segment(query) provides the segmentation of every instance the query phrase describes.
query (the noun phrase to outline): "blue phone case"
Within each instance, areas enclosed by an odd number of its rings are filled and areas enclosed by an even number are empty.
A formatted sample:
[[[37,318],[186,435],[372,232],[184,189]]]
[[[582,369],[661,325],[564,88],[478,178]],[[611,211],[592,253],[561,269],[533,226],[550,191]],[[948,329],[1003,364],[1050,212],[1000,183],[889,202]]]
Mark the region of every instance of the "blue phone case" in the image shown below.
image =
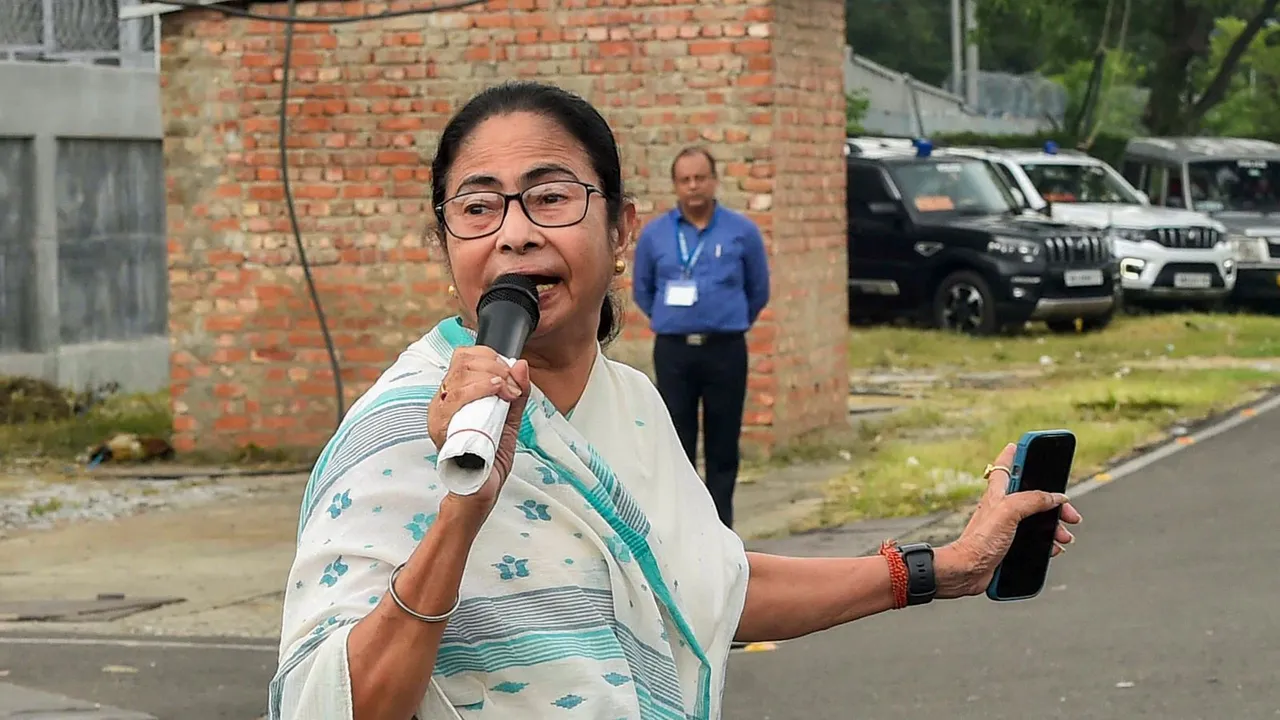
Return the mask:
[[[1030,444],[1038,438],[1048,436],[1059,436],[1066,435],[1075,437],[1071,430],[1060,429],[1056,430],[1028,431],[1021,438],[1017,445],[1009,476],[1006,493],[1016,492],[1020,489],[1021,473]],[[997,594],[997,590],[1003,563],[997,567],[985,593],[989,599],[994,601],[1003,602],[1031,599],[1038,595],[1039,591],[1024,596],[1010,597],[1003,597]]]

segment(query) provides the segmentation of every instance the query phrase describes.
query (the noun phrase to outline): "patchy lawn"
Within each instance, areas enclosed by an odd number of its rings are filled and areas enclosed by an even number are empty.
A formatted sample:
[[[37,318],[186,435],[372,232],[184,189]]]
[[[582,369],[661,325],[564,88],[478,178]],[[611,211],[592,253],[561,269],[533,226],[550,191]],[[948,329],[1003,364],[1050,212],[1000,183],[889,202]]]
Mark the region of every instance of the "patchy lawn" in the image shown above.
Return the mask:
[[[1251,370],[1214,369],[1206,370],[1142,370],[1119,375],[1099,373],[1060,373],[998,390],[944,389],[928,392],[910,408],[861,428],[849,471],[829,484],[825,508],[815,521],[823,527],[866,518],[916,515],[958,508],[975,499],[985,485],[980,473],[1007,442],[1015,442],[1027,430],[1066,428],[1077,434],[1078,447],[1072,474],[1075,481],[1086,478],[1136,448],[1164,439],[1170,430],[1226,410],[1258,396],[1280,380],[1279,374]]]
[[[1119,318],[1105,332],[1064,336],[1035,331],[1020,336],[978,339],[925,330],[881,328],[851,330],[849,346],[851,378],[860,395],[851,399],[850,408],[880,405],[897,411],[855,421],[851,430],[832,433],[797,446],[776,459],[780,462],[844,461],[849,468],[826,484],[823,509],[792,528],[798,530],[870,518],[907,516],[957,509],[971,503],[985,486],[980,473],[1006,443],[1017,441],[1026,430],[1068,428],[1079,438],[1072,479],[1078,482],[1139,448],[1180,433],[1182,428],[1261,396],[1280,383],[1280,318],[1239,315],[1172,314]]]
[[[167,393],[135,394],[112,394],[87,400],[68,394],[65,406],[59,406],[50,395],[36,401],[28,392],[18,396],[8,395],[4,398],[7,412],[0,420],[0,461],[16,459],[70,461],[84,455],[88,449],[119,433],[131,433],[168,439],[172,431],[172,420]]]
[[[949,369],[968,372],[1003,370],[1018,366],[1038,366],[1044,357],[1061,366],[1096,367],[1100,364],[1139,363],[1166,358],[1234,358],[1256,360],[1280,357],[1280,318],[1240,314],[1169,314],[1144,316],[1120,316],[1102,333],[1057,335],[1040,327],[1018,337],[972,338],[955,334],[884,327],[851,330],[848,348],[850,366],[854,371],[913,370],[934,370]]]

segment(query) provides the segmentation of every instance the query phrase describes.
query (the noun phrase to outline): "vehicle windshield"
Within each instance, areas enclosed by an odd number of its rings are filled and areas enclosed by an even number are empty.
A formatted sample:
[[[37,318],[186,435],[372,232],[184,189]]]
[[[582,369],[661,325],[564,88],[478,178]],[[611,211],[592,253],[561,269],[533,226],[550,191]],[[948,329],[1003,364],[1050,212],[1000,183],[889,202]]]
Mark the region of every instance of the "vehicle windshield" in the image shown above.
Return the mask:
[[[1280,206],[1280,162],[1256,159],[1233,159],[1229,160],[1197,161],[1188,163],[1188,173],[1193,206],[1196,210],[1210,212],[1229,210],[1237,211],[1274,210]]]
[[[1105,166],[1092,164],[1047,164],[1025,163],[1021,166],[1036,189],[1046,201],[1057,203],[1104,203],[1140,205],[1142,201],[1115,173]]]
[[[985,215],[1007,213],[1016,208],[1013,198],[988,163],[981,160],[962,160],[948,161],[898,163],[891,165],[890,172],[898,186],[907,205],[919,213],[932,214],[951,213],[963,215]]]

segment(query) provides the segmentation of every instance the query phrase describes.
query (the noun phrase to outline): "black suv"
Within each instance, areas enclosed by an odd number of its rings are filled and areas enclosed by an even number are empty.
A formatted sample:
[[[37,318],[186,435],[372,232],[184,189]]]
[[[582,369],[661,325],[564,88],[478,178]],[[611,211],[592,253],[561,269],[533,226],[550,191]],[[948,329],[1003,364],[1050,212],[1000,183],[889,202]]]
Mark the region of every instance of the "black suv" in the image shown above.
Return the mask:
[[[1100,230],[1065,224],[1035,213],[1025,213],[986,160],[949,155],[926,141],[889,138],[853,138],[846,143],[850,319],[882,320],[895,315],[915,314],[934,327],[981,335],[1021,326],[1031,320],[1044,320],[1054,332],[1074,331],[1078,319],[1086,330],[1106,327],[1118,306],[1117,268],[1110,240]]]

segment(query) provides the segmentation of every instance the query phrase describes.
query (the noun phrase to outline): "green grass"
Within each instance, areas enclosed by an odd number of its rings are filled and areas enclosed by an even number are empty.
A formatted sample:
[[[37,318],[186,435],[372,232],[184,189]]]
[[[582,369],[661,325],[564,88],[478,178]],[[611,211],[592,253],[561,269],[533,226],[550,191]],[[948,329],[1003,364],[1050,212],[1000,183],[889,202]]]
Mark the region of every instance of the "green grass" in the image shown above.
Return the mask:
[[[885,369],[987,371],[1039,364],[1042,357],[1049,357],[1057,365],[1091,367],[1101,363],[1132,363],[1168,358],[1223,358],[1260,359],[1280,357],[1280,317],[1218,314],[1169,314],[1165,315],[1118,317],[1108,329],[1098,333],[1057,335],[1040,328],[1015,337],[973,338],[949,333],[891,328],[854,329],[850,334],[848,353],[851,370],[862,371]]]
[[[168,439],[172,432],[172,419],[167,392],[147,394],[120,394],[108,396],[82,413],[67,418],[9,424],[0,424],[0,459],[22,458],[27,459],[73,460],[117,433],[132,433]]]
[[[984,487],[981,472],[1007,442],[1016,442],[1025,430],[1067,428],[1078,436],[1078,448],[1072,476],[1076,481],[1094,474],[1110,462],[1165,436],[1170,426],[1196,420],[1229,409],[1273,386],[1280,375],[1248,369],[1138,370],[1126,373],[1097,368],[1054,372],[1020,386],[997,390],[939,389],[929,392],[912,408],[861,428],[849,471],[829,484],[827,505],[815,522],[824,527],[862,519],[916,515],[959,508],[974,500]]]

